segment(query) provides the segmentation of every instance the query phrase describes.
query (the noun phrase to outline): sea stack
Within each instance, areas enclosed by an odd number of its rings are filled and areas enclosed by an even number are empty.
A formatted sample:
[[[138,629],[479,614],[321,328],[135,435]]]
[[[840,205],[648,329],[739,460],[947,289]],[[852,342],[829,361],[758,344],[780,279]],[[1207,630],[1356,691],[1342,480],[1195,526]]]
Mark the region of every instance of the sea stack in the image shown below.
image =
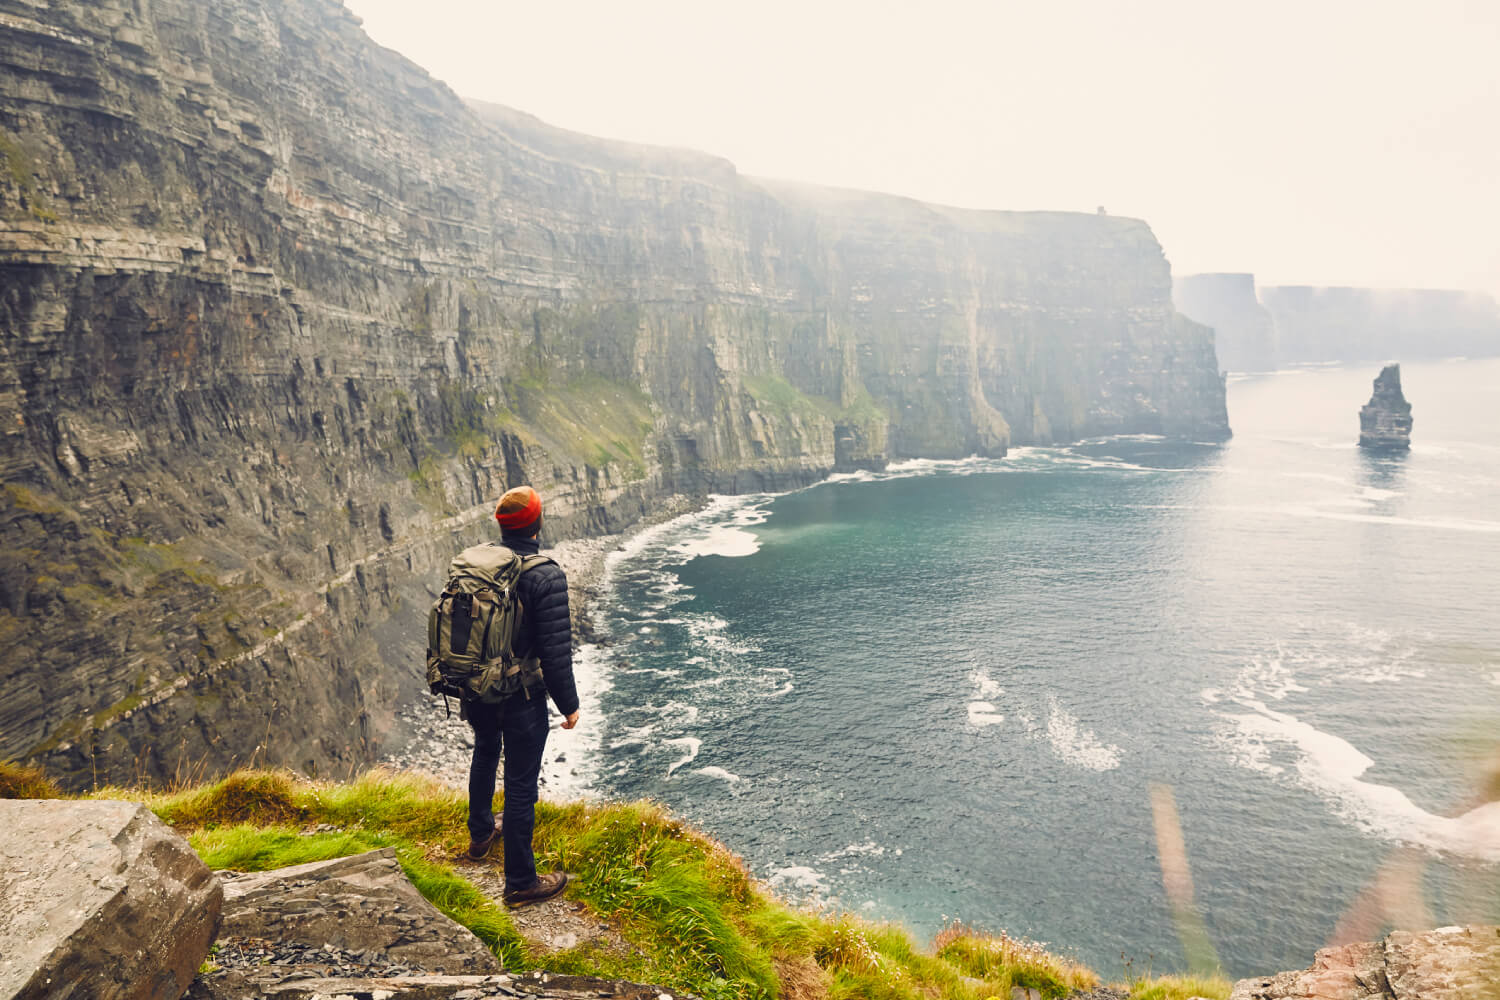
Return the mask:
[[[1361,431],[1359,441],[1359,447],[1380,451],[1409,451],[1412,424],[1411,407],[1402,392],[1400,381],[1400,365],[1395,363],[1385,366],[1375,380],[1372,398],[1360,411]]]

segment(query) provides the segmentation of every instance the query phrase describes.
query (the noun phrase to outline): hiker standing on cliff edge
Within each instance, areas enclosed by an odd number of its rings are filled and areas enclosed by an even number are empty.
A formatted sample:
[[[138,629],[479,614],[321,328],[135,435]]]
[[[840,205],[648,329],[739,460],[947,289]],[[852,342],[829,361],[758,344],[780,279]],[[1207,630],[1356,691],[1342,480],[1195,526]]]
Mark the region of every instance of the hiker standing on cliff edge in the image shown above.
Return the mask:
[[[504,902],[513,907],[548,900],[563,891],[570,877],[564,872],[537,874],[532,844],[540,770],[549,726],[547,694],[565,717],[561,728],[572,729],[579,720],[579,702],[573,677],[567,579],[562,567],[538,554],[542,507],[538,493],[528,485],[507,491],[499,500],[494,514],[502,532],[501,544],[522,558],[522,570],[514,585],[523,610],[513,646],[523,665],[520,688],[497,697],[463,701],[462,713],[473,729],[474,741],[468,788],[470,843],[467,856],[479,861],[489,853],[497,838],[503,841],[505,876]],[[502,823],[496,824],[492,804],[502,747],[504,751]]]

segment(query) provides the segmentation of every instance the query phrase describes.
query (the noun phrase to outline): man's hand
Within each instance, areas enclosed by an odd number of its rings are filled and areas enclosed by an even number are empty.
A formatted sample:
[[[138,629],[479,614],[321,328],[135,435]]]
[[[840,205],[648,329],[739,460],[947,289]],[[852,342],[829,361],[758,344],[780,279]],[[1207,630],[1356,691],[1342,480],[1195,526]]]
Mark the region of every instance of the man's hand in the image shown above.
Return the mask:
[[[575,727],[579,718],[579,713],[576,709],[574,712],[567,716],[561,724],[561,729],[569,730]]]

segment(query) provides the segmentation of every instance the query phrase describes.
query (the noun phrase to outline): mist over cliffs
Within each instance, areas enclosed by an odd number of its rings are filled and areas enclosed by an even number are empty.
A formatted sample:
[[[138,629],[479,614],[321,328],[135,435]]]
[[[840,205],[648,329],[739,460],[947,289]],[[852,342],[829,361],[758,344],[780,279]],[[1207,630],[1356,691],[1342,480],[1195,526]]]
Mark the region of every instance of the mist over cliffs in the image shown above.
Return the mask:
[[[1297,286],[1265,286],[1258,288],[1252,274],[1209,273],[1176,277],[1173,284],[1173,301],[1183,314],[1215,329],[1216,352],[1221,366],[1228,371],[1268,371],[1285,364],[1500,356],[1500,304],[1484,293],[1456,290]]]
[[[547,497],[552,535],[619,531],[671,492],[777,490],[906,456],[953,457],[1121,431],[1222,438],[1229,430],[1210,330],[1173,312],[1168,264],[1144,221],[1091,215],[960,211],[889,196],[752,180],[714,156],[589,139],[501,107],[466,103],[409,61],[372,43],[341,4],[325,0],[0,2],[0,547],[0,757],[38,759],[71,784],[203,773],[249,759],[338,774],[371,759],[391,729],[395,705],[419,691],[420,619],[451,552],[489,535],[489,505],[505,486],[529,480]]]

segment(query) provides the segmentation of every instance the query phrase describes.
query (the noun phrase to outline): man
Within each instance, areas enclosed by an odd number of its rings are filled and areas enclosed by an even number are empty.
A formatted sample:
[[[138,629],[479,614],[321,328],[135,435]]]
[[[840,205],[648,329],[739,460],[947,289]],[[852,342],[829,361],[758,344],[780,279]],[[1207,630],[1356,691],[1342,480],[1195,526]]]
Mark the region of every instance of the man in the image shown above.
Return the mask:
[[[513,907],[545,901],[561,893],[569,880],[565,872],[537,874],[532,844],[540,769],[549,726],[547,694],[565,717],[561,727],[572,730],[579,720],[579,703],[571,667],[571,633],[566,575],[560,567],[550,561],[524,571],[515,585],[524,610],[514,649],[523,655],[540,660],[541,682],[495,702],[473,701],[465,703],[464,714],[475,735],[469,782],[469,858],[481,861],[499,838],[503,841],[505,872],[504,903]],[[529,485],[507,491],[499,500],[494,514],[502,532],[501,543],[523,557],[537,554],[542,516],[541,498]],[[496,825],[492,805],[502,746],[504,751],[504,804],[501,824]]]

